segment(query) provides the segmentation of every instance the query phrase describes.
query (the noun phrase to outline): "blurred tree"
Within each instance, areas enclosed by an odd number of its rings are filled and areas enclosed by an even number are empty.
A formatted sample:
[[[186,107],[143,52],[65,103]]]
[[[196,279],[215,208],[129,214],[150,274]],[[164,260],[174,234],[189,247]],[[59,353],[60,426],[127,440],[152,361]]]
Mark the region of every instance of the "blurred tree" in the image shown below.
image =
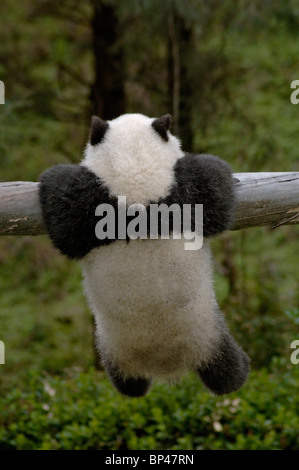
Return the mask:
[[[104,119],[112,119],[125,112],[125,82],[124,55],[119,37],[120,30],[119,19],[114,6],[102,0],[93,0],[93,16],[91,21],[95,76],[91,92],[91,104],[92,112],[100,116]]]
[[[192,108],[194,84],[189,72],[190,65],[189,60],[194,53],[193,32],[192,28],[187,24],[185,18],[176,13],[168,15],[167,21],[168,25],[168,49],[167,53],[168,71],[168,83],[169,105],[173,118],[173,132],[181,137],[183,148],[192,151],[193,132],[192,127]]]

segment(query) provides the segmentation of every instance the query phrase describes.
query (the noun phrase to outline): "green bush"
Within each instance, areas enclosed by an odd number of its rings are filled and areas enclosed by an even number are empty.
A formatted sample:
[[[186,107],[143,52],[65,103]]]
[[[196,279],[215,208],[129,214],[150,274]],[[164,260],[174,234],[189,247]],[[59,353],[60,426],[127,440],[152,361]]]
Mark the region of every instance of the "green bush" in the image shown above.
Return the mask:
[[[32,372],[23,390],[15,389],[1,399],[0,428],[0,449],[86,449],[137,450],[141,449],[158,450],[162,449],[175,450],[220,449],[298,449],[299,407],[298,384],[299,368],[294,366],[280,374],[272,375],[265,370],[251,373],[248,383],[237,393],[223,397],[216,397],[204,391],[197,377],[190,375],[179,384],[171,386],[156,384],[150,394],[144,398],[129,399],[119,395],[102,374],[93,370],[67,378],[41,376],[38,372]]]

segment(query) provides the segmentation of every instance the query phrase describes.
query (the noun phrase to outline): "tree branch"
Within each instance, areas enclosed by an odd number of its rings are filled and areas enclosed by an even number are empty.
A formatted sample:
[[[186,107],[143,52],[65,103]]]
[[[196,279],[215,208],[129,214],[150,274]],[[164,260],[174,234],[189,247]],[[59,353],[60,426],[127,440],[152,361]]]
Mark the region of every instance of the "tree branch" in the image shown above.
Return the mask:
[[[273,228],[283,225],[291,225],[299,223],[299,172],[285,172],[283,173],[238,173],[234,174],[237,203],[235,214],[235,220],[232,229],[237,230],[252,227],[269,225]]]
[[[299,224],[299,172],[287,172],[283,173],[238,173],[234,174],[237,203],[232,231],[246,228],[267,225],[275,228],[284,225]],[[42,219],[38,193],[39,183],[29,182],[9,182],[0,184],[0,235],[40,235],[46,233]]]
[[[7,182],[5,183],[0,183],[0,235],[37,235],[44,234],[45,230],[42,218],[40,205],[39,202],[39,183],[29,182]]]

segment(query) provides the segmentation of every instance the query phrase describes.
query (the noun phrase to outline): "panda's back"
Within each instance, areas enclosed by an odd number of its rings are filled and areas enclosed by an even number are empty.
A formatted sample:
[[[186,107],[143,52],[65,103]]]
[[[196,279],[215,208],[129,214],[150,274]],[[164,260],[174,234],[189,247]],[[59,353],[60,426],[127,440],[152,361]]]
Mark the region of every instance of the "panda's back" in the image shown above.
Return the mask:
[[[116,361],[127,374],[161,377],[165,379],[174,379],[189,368],[203,360],[210,350],[210,337],[215,336],[214,315],[210,313],[215,309],[215,301],[213,292],[210,251],[206,241],[200,250],[188,251],[184,249],[184,240],[142,240],[138,239],[128,242],[120,240],[109,245],[94,249],[82,260],[85,291],[96,320],[101,352]]]

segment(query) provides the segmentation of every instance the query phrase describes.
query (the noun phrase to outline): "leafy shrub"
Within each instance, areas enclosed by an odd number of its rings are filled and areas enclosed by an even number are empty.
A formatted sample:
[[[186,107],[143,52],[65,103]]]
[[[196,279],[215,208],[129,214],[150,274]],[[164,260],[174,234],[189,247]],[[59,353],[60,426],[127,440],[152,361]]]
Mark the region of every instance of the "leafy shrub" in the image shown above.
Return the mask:
[[[96,449],[127,450],[152,449],[186,450],[209,449],[298,449],[299,407],[299,397],[296,388],[299,380],[299,369],[294,366],[280,374],[270,374],[265,370],[251,373],[248,383],[237,393],[223,397],[216,397],[203,390],[199,380],[193,375],[186,377],[181,384],[170,386],[160,384],[154,386],[152,392],[144,398],[131,399],[120,396],[101,373],[93,370],[68,378],[42,376],[35,371],[30,374],[26,386],[23,390],[15,389],[2,399],[0,418],[0,449]]]

